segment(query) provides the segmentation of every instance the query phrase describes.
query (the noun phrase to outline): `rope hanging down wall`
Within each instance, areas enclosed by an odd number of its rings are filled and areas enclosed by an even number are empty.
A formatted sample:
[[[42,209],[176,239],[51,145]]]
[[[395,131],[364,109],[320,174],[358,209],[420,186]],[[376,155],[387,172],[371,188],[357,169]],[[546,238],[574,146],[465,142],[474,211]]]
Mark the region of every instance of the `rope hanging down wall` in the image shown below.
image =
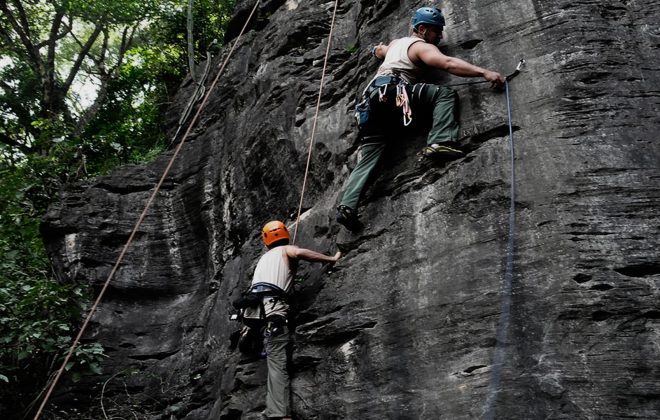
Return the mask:
[[[321,99],[329,55],[331,46],[331,42],[334,30],[335,19],[338,6],[339,0],[335,0],[328,40],[321,77],[315,113],[312,129],[310,137],[308,154],[301,192],[300,202],[299,204],[292,241],[292,244],[295,244],[302,209],[306,185],[307,182],[313,148],[320,109]]]
[[[515,204],[516,196],[515,147],[513,131],[511,105],[509,87],[509,81],[518,75],[525,62],[522,58],[515,71],[510,75],[506,77],[505,86],[506,103],[508,120],[510,155],[510,202],[508,238],[506,250],[506,265],[501,294],[501,302],[500,315],[496,332],[496,342],[494,352],[484,418],[488,420],[494,420],[497,397],[501,382],[501,374],[505,356],[505,347],[509,329],[512,295],[513,269],[516,210]]]
[[[85,331],[90,321],[105,293],[112,279],[124,257],[147,213],[160,189],[181,149],[192,129],[198,120],[208,101],[209,97],[218,81],[225,69],[238,43],[246,29],[256,10],[261,1],[257,0],[250,14],[225,59],[220,66],[217,74],[189,125],[185,133],[182,137],[175,150],[159,181],[154,189],[145,206],[119,256],[95,301],[83,323],[71,347],[50,386],[33,420],[39,419],[52,393]]]

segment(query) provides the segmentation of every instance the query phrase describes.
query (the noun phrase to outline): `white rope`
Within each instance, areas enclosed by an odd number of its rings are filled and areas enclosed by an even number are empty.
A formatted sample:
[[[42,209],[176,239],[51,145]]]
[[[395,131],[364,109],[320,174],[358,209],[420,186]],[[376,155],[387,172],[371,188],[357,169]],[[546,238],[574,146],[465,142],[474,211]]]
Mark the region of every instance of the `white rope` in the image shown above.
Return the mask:
[[[324,60],[318,96],[313,124],[311,133],[306,167],[301,190],[301,195],[295,225],[292,244],[295,244],[297,234],[301,215],[305,191],[307,181],[309,172],[313,148],[320,109],[321,99],[329,55],[331,46],[331,42],[334,29],[335,19],[339,0],[335,0],[327,46]]]

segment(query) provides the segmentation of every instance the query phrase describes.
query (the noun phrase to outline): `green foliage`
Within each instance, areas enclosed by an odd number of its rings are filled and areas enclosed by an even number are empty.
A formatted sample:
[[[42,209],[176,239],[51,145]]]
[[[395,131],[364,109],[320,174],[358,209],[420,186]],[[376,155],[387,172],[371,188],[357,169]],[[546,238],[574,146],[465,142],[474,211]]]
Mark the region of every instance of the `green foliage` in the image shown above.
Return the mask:
[[[11,2],[0,2],[0,133],[0,406],[18,413],[26,409],[42,389],[53,370],[59,367],[77,331],[88,297],[83,286],[63,283],[54,279],[39,231],[40,219],[64,183],[104,174],[122,164],[149,161],[169,146],[163,127],[163,116],[183,78],[188,74],[187,31],[187,0],[16,0]],[[221,42],[236,0],[195,0],[193,8],[195,61],[206,60],[207,49],[216,52],[213,41]],[[67,376],[76,380],[85,374],[100,374],[103,349],[99,343],[85,343],[78,348],[66,368]],[[26,27],[31,43],[42,47],[32,51],[10,23],[10,12]],[[57,32],[53,28],[59,13],[63,16]],[[87,52],[82,46],[89,40],[91,46]],[[48,57],[49,47],[54,57]]]
[[[357,44],[350,44],[345,47],[345,51],[350,54],[353,54],[359,51],[359,48]]]
[[[72,342],[72,338],[81,317],[82,302],[87,300],[81,286],[67,285],[53,281],[49,275],[49,264],[39,236],[39,221],[32,197],[34,185],[24,182],[34,176],[34,168],[10,168],[0,167],[0,244],[0,380],[9,384],[0,388],[0,399],[15,413],[22,412],[40,389],[45,385],[49,373],[61,363]],[[103,356],[103,350],[99,343],[83,344],[77,351],[69,369],[74,380],[83,374],[100,373],[100,361]]]
[[[193,36],[196,61],[206,60],[206,51],[212,51],[216,49],[211,45],[216,41],[220,46],[224,40],[224,31],[231,17],[231,13],[235,6],[236,0],[217,1],[213,0],[194,0],[193,5]],[[179,64],[183,68],[187,67],[187,0],[181,0],[172,3],[172,8],[163,11],[159,18],[153,22],[146,34],[154,45],[169,45],[180,51],[182,60]]]
[[[105,23],[112,24],[132,23],[136,21],[144,19],[155,14],[159,9],[159,4],[168,2],[149,0],[96,0],[92,1],[86,0],[64,0],[57,3],[55,7],[61,7],[69,11],[72,16],[78,17],[88,22],[101,21]]]
[[[126,163],[138,163],[149,160],[165,149],[169,140],[163,137],[163,114],[177,88],[188,72],[187,39],[187,0],[158,2],[157,14],[152,13],[149,23],[135,38],[135,45],[127,51],[125,63],[118,69],[117,77],[108,83],[107,99],[81,138],[74,141],[76,149],[85,159],[87,174],[93,175],[105,173],[116,166]],[[214,41],[221,41],[236,0],[215,1],[209,0],[198,0],[193,2],[193,38],[197,61],[205,60],[207,51]]]

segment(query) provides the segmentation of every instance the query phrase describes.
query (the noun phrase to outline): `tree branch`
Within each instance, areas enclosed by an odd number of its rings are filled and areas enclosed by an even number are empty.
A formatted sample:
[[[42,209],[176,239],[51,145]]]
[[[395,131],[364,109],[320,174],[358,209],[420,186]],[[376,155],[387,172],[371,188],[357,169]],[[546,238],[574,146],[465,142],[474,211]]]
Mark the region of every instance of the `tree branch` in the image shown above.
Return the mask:
[[[53,19],[47,42],[47,54],[44,66],[45,73],[43,90],[44,88],[43,98],[44,104],[52,114],[59,114],[60,104],[62,97],[57,90],[55,76],[55,55],[59,30],[64,14],[62,11],[57,11]]]
[[[63,25],[67,30],[67,34],[71,34],[72,39],[75,41],[80,48],[84,48],[82,43],[77,37],[73,31],[73,22],[72,24],[73,19],[70,17],[71,22],[64,22],[63,20]]]
[[[46,66],[50,73],[52,68],[54,73],[55,52],[58,36],[59,29],[61,25],[64,14],[63,12],[57,12],[53,18],[52,24],[47,43],[48,48]]]
[[[88,107],[81,116],[76,124],[76,126],[72,133],[72,137],[77,137],[81,135],[90,123],[94,118],[101,108],[107,97],[107,79],[104,80],[106,81],[102,81],[93,104]]]
[[[99,69],[99,72],[102,76],[106,74],[105,64],[106,56],[108,49],[109,34],[107,30],[104,32],[104,36],[101,51],[98,58],[95,61]]]
[[[13,39],[12,39],[10,34],[6,28],[4,24],[0,24],[0,35],[5,42],[7,47],[11,47],[14,43]],[[3,2],[0,0],[0,4],[1,3]],[[0,9],[2,9],[1,6]]]
[[[117,62],[108,70],[104,70],[103,67],[107,46],[107,37],[105,37],[101,55],[102,61],[98,64],[100,71],[100,85],[99,90],[94,102],[83,114],[80,118],[73,133],[73,137],[82,134],[101,108],[107,96],[107,87],[109,82],[115,75],[117,71],[122,65],[125,54],[131,46],[133,38],[137,29],[137,25],[130,28],[130,35],[128,26],[124,28],[122,35],[122,41],[119,49]]]
[[[62,32],[54,36],[39,43],[35,47],[38,49],[42,48],[48,45],[52,41],[56,42],[65,37],[69,34],[72,34],[72,25],[68,24],[62,20],[60,23],[63,28]]]
[[[18,150],[27,155],[32,153],[34,151],[30,147],[13,139],[5,133],[0,132],[0,143],[2,143]]]
[[[20,17],[21,24],[25,31],[27,37],[30,38],[32,36],[29,22],[27,18],[27,13],[26,13],[21,0],[13,0],[13,2],[19,13],[19,19]]]
[[[128,27],[125,28],[122,35],[122,42],[119,50],[117,62],[112,68],[112,72],[114,72],[123,64],[123,60],[126,52],[130,49],[135,33],[137,29],[137,25],[134,25],[131,29],[130,36],[128,33]]]
[[[16,18],[14,11],[10,10],[7,4],[6,0],[0,0],[0,7],[12,28],[19,38],[22,44],[23,44],[36,71],[41,74],[43,73],[43,62],[39,53],[39,50],[35,46],[30,38],[30,29],[25,12],[20,1],[14,3],[19,15],[19,20],[23,23],[23,27]],[[13,40],[9,37],[10,44]]]
[[[95,27],[93,32],[82,47],[72,67],[64,84],[62,89],[65,94],[70,88],[83,62],[85,57],[88,55],[91,48],[96,41],[96,40],[103,29],[103,27],[100,23],[96,23]]]

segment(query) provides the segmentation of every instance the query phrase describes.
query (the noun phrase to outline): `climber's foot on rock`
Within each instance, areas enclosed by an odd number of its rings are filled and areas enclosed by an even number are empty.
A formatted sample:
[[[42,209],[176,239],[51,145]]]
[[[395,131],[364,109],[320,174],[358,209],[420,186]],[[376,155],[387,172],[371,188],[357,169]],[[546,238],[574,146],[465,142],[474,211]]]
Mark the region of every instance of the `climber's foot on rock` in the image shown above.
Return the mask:
[[[445,162],[463,157],[465,155],[462,151],[448,145],[436,143],[424,147],[420,153],[420,158],[428,160],[432,162]]]
[[[361,230],[364,226],[358,219],[356,210],[344,205],[337,206],[336,218],[337,222],[343,225],[348,231],[355,232]]]

